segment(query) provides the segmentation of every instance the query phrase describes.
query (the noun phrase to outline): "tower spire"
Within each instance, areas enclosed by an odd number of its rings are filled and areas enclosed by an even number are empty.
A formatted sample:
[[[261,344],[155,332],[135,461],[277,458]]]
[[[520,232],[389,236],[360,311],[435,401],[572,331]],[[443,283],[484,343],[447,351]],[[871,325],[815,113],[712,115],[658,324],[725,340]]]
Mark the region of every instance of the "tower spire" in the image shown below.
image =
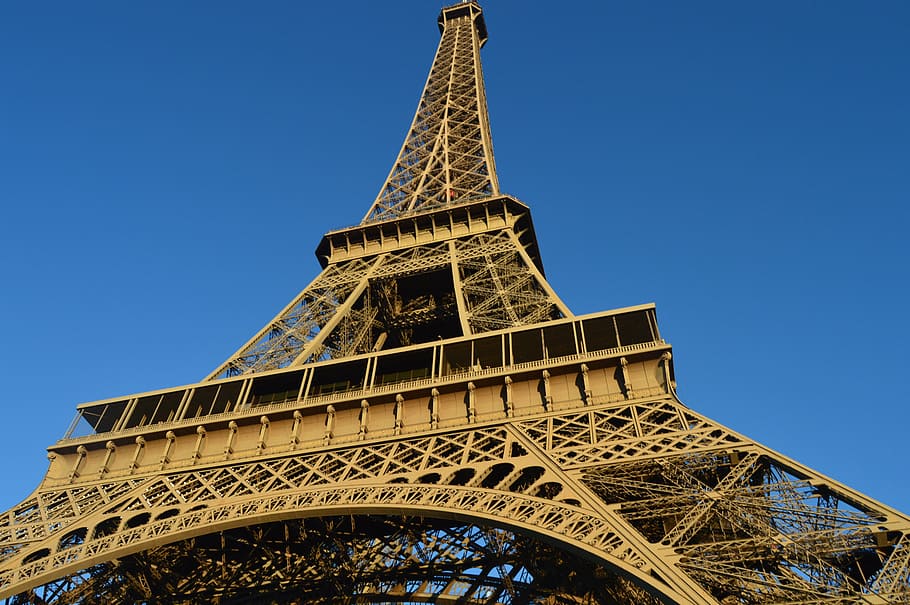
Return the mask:
[[[442,37],[412,125],[385,185],[359,226],[328,233],[316,249],[324,270],[290,304],[208,376],[209,380],[408,346],[437,339],[483,333],[573,315],[545,279],[528,208],[515,198],[500,194],[496,175],[479,52],[488,36],[480,6],[473,0],[443,8],[437,20]]]
[[[438,19],[441,39],[412,123],[398,156],[376,199],[362,221],[367,223],[405,215],[412,212],[499,194],[480,56],[480,49],[487,41],[487,31],[481,8],[476,2],[469,1],[443,8]]]

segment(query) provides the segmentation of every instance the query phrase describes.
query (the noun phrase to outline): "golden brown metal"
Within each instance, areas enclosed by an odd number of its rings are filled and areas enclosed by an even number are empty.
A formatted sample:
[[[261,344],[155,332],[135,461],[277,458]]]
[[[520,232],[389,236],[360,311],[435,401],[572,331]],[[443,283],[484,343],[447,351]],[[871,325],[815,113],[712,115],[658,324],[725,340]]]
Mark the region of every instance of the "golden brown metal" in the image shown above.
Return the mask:
[[[328,233],[317,249],[325,269],[289,306],[201,383],[80,405],[75,425],[49,451],[50,467],[37,491],[0,519],[0,597],[11,603],[297,603],[427,602],[446,603],[874,603],[910,603],[910,518],[690,410],[676,396],[671,347],[660,338],[653,304],[574,317],[545,281],[527,206],[497,191],[478,54],[487,33],[478,4],[469,1],[442,10],[442,40],[414,123],[388,181],[361,226]]]
[[[488,38],[481,8],[475,2],[464,2],[444,9],[439,16],[441,40],[413,121],[401,150],[379,195],[364,218],[364,223],[396,217],[423,210],[499,194],[479,51]]]

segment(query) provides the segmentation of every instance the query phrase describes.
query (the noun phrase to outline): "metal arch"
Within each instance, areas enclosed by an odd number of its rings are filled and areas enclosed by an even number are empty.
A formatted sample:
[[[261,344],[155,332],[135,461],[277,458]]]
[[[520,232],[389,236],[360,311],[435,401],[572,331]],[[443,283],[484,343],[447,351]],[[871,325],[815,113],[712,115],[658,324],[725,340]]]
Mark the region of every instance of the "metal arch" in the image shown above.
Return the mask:
[[[559,411],[515,418],[508,427],[498,423],[468,425],[456,431],[416,434],[390,441],[381,439],[265,458],[251,454],[237,460],[106,482],[78,482],[15,508],[22,523],[5,528],[2,581],[24,586],[58,576],[63,565],[85,570],[88,555],[106,559],[108,550],[142,549],[204,529],[205,523],[249,525],[253,520],[292,517],[300,510],[383,512],[413,510],[425,516],[470,513],[518,521],[522,528],[555,523],[556,531],[579,543],[595,535],[606,542],[592,546],[636,566],[649,575],[652,571],[685,595],[698,594],[691,582],[712,594],[752,598],[757,602],[832,602],[868,595],[879,603],[898,602],[908,594],[906,536],[910,527],[909,519],[689,410],[670,395],[605,402],[595,382],[586,406],[582,400]],[[519,468],[539,464],[566,489],[560,497],[579,501],[575,504],[538,497],[534,485],[511,492],[515,471],[486,490],[476,481],[461,488],[420,484],[434,473],[448,474],[466,466],[476,469],[478,477],[504,460]],[[97,529],[113,520],[120,529],[96,538]],[[29,541],[25,550],[15,549],[13,534]],[[689,597],[690,602],[710,602],[711,596]],[[145,515],[147,520],[131,528],[132,520]],[[175,514],[169,519],[150,521],[160,515]],[[861,582],[852,576],[865,569]]]
[[[605,566],[623,575],[668,603],[691,604],[695,602],[655,579],[649,572],[647,564],[607,521],[582,509],[520,494],[454,486],[393,484],[355,487],[334,486],[230,502],[187,511],[96,539],[75,544],[49,557],[0,574],[0,598],[7,598],[61,578],[80,573],[96,565],[175,542],[234,528],[289,519],[349,515],[411,516],[425,518],[446,518],[479,526],[513,530],[585,554]]]
[[[360,603],[419,602],[487,605],[529,603],[615,603],[619,605],[656,605],[660,601],[624,577],[577,555],[510,531],[429,518],[361,516],[348,515],[269,523],[212,534],[164,546],[102,565],[10,600],[14,603],[28,597],[48,603],[79,603],[93,605],[111,584],[120,588],[112,597],[119,603],[144,602],[153,598],[156,603],[219,602],[234,605],[245,603],[292,603],[304,594],[308,603],[356,602]]]
[[[20,523],[5,526],[2,581],[24,586],[58,576],[63,565],[85,570],[87,557],[132,548],[141,550],[204,529],[205,523],[250,525],[254,521],[298,515],[298,509],[322,510],[324,514],[413,510],[424,516],[491,513],[496,519],[517,520],[522,528],[554,523],[555,532],[583,544],[593,535],[606,542],[592,547],[658,576],[695,603],[730,597],[765,603],[835,603],[868,595],[871,603],[898,603],[908,595],[906,538],[910,519],[690,411],[670,394],[654,397],[642,388],[630,389],[639,396],[618,401],[605,396],[591,375],[586,401],[553,400],[554,412],[519,415],[508,422],[474,423],[456,429],[403,436],[260,456],[251,451],[235,461],[207,459],[205,465],[104,481],[80,481],[42,492],[13,511]],[[428,484],[467,466],[476,470],[476,479],[460,487]],[[514,487],[519,470],[533,465],[545,468],[537,483]],[[483,476],[504,461],[516,469],[484,488]],[[562,483],[561,502],[538,491],[551,478]],[[109,527],[114,519],[114,533],[98,532],[98,527]],[[26,541],[23,548],[16,548],[14,536]]]

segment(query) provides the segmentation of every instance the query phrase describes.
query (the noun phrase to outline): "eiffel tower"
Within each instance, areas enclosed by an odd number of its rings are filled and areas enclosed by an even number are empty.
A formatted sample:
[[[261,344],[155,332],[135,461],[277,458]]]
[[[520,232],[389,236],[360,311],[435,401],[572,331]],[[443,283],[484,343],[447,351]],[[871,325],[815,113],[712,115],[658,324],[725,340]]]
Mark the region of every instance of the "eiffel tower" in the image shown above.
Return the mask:
[[[50,468],[37,490],[0,521],[0,597],[7,603],[606,603],[635,604],[910,603],[910,518],[694,412],[677,398],[670,345],[660,337],[653,304],[575,317],[546,281],[528,206],[499,190],[479,56],[488,35],[481,7],[470,0],[442,9],[438,22],[442,37],[411,127],[386,181],[360,225],[327,233],[316,248],[323,271],[267,325],[199,383],[83,404],[65,437],[49,447]]]

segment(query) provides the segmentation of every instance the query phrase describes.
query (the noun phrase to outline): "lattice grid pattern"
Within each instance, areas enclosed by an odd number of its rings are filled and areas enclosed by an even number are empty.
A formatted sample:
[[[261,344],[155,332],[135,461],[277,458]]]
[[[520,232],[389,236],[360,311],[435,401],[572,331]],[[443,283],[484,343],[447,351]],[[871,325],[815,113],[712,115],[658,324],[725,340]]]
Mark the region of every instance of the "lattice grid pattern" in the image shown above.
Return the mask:
[[[787,603],[852,602],[866,594],[905,600],[910,594],[909,584],[885,587],[881,577],[896,566],[901,567],[901,551],[884,525],[887,513],[853,506],[848,495],[838,494],[809,477],[799,477],[767,453],[750,449],[667,456],[651,460],[627,462],[587,469],[582,478],[606,503],[619,507],[620,515],[653,544],[668,548],[679,556],[679,568],[699,582],[719,600],[734,603]]]
[[[623,577],[539,541],[506,531],[415,517],[390,518],[349,516],[263,524],[195,538],[96,566],[91,574],[75,575],[9,602],[25,604],[40,598],[43,603],[123,604],[153,602],[165,604],[204,603],[238,604],[242,603],[451,602],[491,605],[529,603],[610,603],[634,605],[658,604],[658,600]]]
[[[495,168],[479,52],[481,41],[476,21],[480,16],[478,8],[461,17],[446,19],[438,50],[412,124],[398,157],[376,200],[364,219],[364,223],[400,216],[411,212],[498,194],[499,188]]]
[[[228,450],[223,460],[197,459],[180,468],[140,469],[135,475],[78,477],[78,457],[66,487],[58,477],[0,518],[0,595],[9,603],[222,603],[328,603],[349,602],[702,604],[910,604],[910,519],[688,409],[667,389],[632,388],[628,366],[659,368],[671,384],[670,356],[644,348],[624,350],[618,384],[565,358],[547,359],[554,377],[577,376],[578,394],[549,395],[549,376],[516,364],[502,387],[509,413],[496,420],[469,414],[461,425],[431,426],[393,437],[361,432],[361,441],[331,445],[329,424],[322,445],[293,441],[289,450]],[[408,347],[408,321],[450,313],[463,333],[480,333],[570,316],[527,251],[536,248],[531,230],[500,218],[491,223],[486,202],[499,195],[479,53],[487,32],[477,3],[463,2],[442,10],[442,38],[413,122],[387,180],[359,228],[343,231],[361,247],[330,258],[323,272],[255,336],[209,376],[209,380],[355,355],[383,346],[388,330],[401,329],[396,347]],[[440,291],[417,293],[398,310],[400,284],[434,275]],[[489,378],[480,371],[464,378],[465,401],[449,400],[462,414]],[[458,204],[465,219],[434,222],[420,212]],[[90,439],[61,453],[71,458],[104,451],[102,443]],[[413,223],[414,245],[403,245],[402,222]],[[149,427],[148,438],[165,442],[164,429]],[[520,385],[526,405],[513,406],[512,393]]]

